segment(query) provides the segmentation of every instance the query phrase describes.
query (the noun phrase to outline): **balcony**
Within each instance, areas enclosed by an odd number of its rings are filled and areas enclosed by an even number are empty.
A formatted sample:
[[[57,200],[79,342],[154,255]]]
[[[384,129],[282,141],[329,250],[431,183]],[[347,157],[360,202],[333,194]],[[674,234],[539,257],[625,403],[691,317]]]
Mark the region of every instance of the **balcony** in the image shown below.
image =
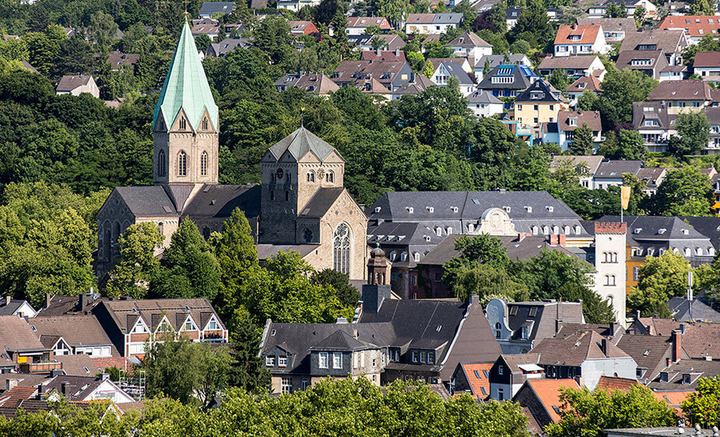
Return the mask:
[[[21,373],[43,373],[50,372],[53,370],[61,370],[63,364],[59,362],[39,362],[37,363],[20,363],[19,368]]]

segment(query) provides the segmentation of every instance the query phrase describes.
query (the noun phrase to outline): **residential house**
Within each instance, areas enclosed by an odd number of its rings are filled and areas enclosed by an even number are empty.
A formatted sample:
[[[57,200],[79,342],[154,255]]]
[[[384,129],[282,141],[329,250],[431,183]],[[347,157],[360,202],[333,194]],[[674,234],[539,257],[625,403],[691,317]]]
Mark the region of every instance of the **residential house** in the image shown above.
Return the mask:
[[[684,31],[690,44],[697,44],[706,35],[716,36],[720,27],[720,21],[718,21],[718,16],[714,15],[709,16],[689,15],[684,16],[666,16],[656,27],[657,29],[668,30],[679,30]]]
[[[524,65],[511,64],[501,64],[490,71],[477,86],[478,90],[488,91],[492,93],[494,97],[512,99],[524,91],[540,78],[528,67]],[[513,105],[510,100],[504,104],[506,110],[512,109]]]
[[[482,81],[486,72],[490,72],[493,68],[503,64],[522,64],[529,68],[533,68],[532,62],[529,59],[526,54],[508,54],[506,55],[485,55],[479,58],[475,58],[476,62],[474,66],[474,72],[478,82]]]
[[[123,403],[136,402],[131,396],[121,389],[109,378],[106,373],[98,377],[74,376],[60,375],[41,385],[42,394],[49,400],[58,400],[61,398],[71,401],[89,402],[95,400],[107,400],[116,403]]]
[[[635,175],[639,169],[643,167],[642,161],[636,160],[607,160],[602,163],[593,177],[593,188],[596,189],[601,188],[606,189],[611,186],[621,186],[623,183],[623,174],[628,173]]]
[[[677,117],[677,113],[669,113],[667,103],[663,101],[656,101],[652,102],[633,102],[633,125],[635,130],[642,136],[646,148],[651,152],[666,152],[670,136],[677,134],[675,124]]]
[[[389,91],[395,91],[405,84],[412,80],[414,73],[407,62],[394,62],[382,61],[378,62],[370,61],[356,61],[348,60],[346,61],[341,61],[330,77],[333,82],[340,86],[357,86],[364,87],[364,82],[370,79],[375,79]]]
[[[509,400],[513,398],[524,384],[529,380],[545,379],[544,369],[539,364],[540,354],[532,352],[525,354],[503,354],[499,356],[490,371],[490,398],[497,401]]]
[[[214,19],[210,18],[203,18],[199,20],[193,20],[193,26],[191,30],[192,37],[196,37],[202,34],[207,35],[211,40],[215,41],[221,29],[221,25],[219,20]]]
[[[720,217],[704,217],[680,216],[679,218],[690,225],[696,230],[709,238],[715,248],[716,252],[720,249]],[[717,186],[717,182],[720,178],[716,177],[714,178],[714,186]]]
[[[712,52],[698,51],[695,56],[693,64],[693,73],[703,77],[714,76],[720,76],[720,52]]]
[[[720,324],[699,321],[693,322],[684,322],[671,319],[647,318],[640,317],[635,320],[627,332],[647,336],[659,336],[672,343],[675,355],[673,361],[681,359],[686,355],[691,358],[700,358],[715,357],[720,356],[720,346],[715,340],[720,334]],[[676,335],[679,331],[680,335]]]
[[[561,339],[555,338],[547,338],[543,340],[532,351],[540,355],[538,365],[544,368],[546,377],[555,379],[574,378],[579,379],[581,385],[592,391],[598,383],[602,376],[617,376],[625,378],[635,378],[637,365],[633,358],[616,346],[609,340],[600,336],[595,330],[582,330]]]
[[[20,299],[12,299],[12,296],[8,295],[0,298],[0,316],[15,315],[22,317],[27,317],[32,318],[37,315],[37,311],[26,300]]]
[[[378,26],[383,33],[388,33],[392,28],[386,17],[347,17],[347,26],[345,31],[347,35],[364,35],[368,26]]]
[[[659,83],[647,97],[647,101],[652,102],[666,102],[668,114],[676,115],[682,112],[698,112],[709,106],[712,99],[710,91],[710,87],[706,82],[697,80],[684,80],[680,81],[669,81]]]
[[[248,48],[251,46],[252,38],[227,38],[218,43],[211,43],[207,51],[206,56],[223,57],[229,53],[237,48]]]
[[[465,31],[465,32],[444,46],[453,50],[454,56],[472,59],[474,64],[475,60],[479,59],[483,56],[492,55],[492,45],[483,40],[483,39],[473,32],[469,31]]]
[[[673,343],[664,336],[656,336],[625,334],[617,341],[617,346],[633,358],[637,362],[636,380],[644,384],[655,379],[666,366],[668,361],[673,359]],[[681,349],[677,352],[681,358],[688,358],[688,355]]]
[[[657,11],[656,6],[648,0],[629,0],[625,2],[621,0],[608,0],[598,4],[593,3],[585,10],[590,18],[601,18],[606,16],[608,7],[610,4],[614,4],[619,7],[624,5],[626,13],[628,17],[633,17],[637,7],[642,7],[645,11],[645,17],[650,17],[655,15]]]
[[[95,293],[85,293],[81,295],[71,296],[51,295],[47,292],[46,297],[45,306],[36,312],[38,317],[47,317],[67,315],[89,314],[95,306],[97,306],[102,300],[108,298],[101,298],[99,294]]]
[[[644,191],[649,196],[654,196],[657,192],[657,190],[667,174],[668,170],[667,168],[652,167],[654,168],[642,168],[636,173],[636,177],[646,185]]]
[[[228,331],[211,305],[206,298],[189,298],[187,299],[157,299],[137,300],[125,299],[104,301],[94,308],[93,312],[121,356],[144,356],[147,347],[152,347],[155,342],[168,338],[186,337],[194,341],[228,342]]]
[[[36,334],[43,345],[53,350],[55,356],[85,354],[94,357],[104,357],[119,356],[118,351],[115,347],[103,328],[94,315],[67,315],[52,317],[38,317],[30,321],[31,328]]]
[[[134,70],[139,60],[140,54],[126,54],[118,50],[113,51],[109,52],[109,56],[107,62],[110,63],[112,71],[119,71],[123,65]]]
[[[476,296],[469,304],[455,301],[405,300],[392,299],[389,285],[377,283],[363,286],[363,304],[357,322],[350,324],[341,319],[337,324],[292,324],[267,322],[262,339],[261,354],[272,377],[273,391],[283,393],[304,389],[327,376],[339,378],[364,375],[374,384],[383,385],[397,379],[410,379],[438,383],[450,383],[454,371],[460,362],[475,361],[493,361],[500,353],[500,348],[493,337]]]
[[[493,361],[478,363],[458,363],[455,371],[452,377],[451,384],[451,394],[456,394],[466,392],[475,398],[484,401],[489,399],[490,395],[490,384],[489,373],[495,363]]]
[[[662,50],[667,59],[668,65],[682,65],[682,51],[688,46],[688,42],[683,31],[677,30],[665,30],[655,29],[653,30],[644,30],[641,32],[628,33],[622,43],[620,48],[620,52],[628,50]]]
[[[467,104],[468,108],[472,111],[475,116],[481,118],[504,113],[504,103],[488,91],[476,91],[471,94],[466,96]]]
[[[563,25],[559,26],[554,43],[554,56],[588,55],[592,53],[605,54],[610,50],[610,46],[606,43],[602,26],[600,25]]]
[[[305,35],[319,35],[319,31],[312,21],[288,21],[288,25],[290,26],[290,34],[294,36]]]
[[[427,68],[427,63],[432,64],[433,68],[435,68],[444,62],[447,63],[456,63],[461,65],[463,71],[464,71],[472,76],[473,68],[471,62],[466,58],[458,58],[453,57],[449,58],[427,58],[426,63],[423,67],[423,69]]]
[[[474,92],[475,84],[470,75],[462,68],[461,64],[454,62],[442,62],[436,66],[434,71],[430,78],[433,83],[439,86],[448,86],[451,78],[455,78],[457,80],[461,94],[466,97]]]
[[[580,217],[563,203],[544,192],[489,191],[485,192],[462,191],[458,192],[388,192],[365,210],[369,219],[367,236],[369,246],[378,243],[388,253],[394,269],[398,261],[409,262],[418,262],[448,235],[461,234],[477,235],[483,233],[498,236],[516,237],[520,234],[553,236],[566,239],[568,245],[589,245],[593,240],[580,223]],[[400,269],[393,278],[393,290],[405,298],[411,297],[412,277]],[[405,240],[411,238],[422,238],[424,246],[419,245],[407,252]],[[395,230],[390,223],[409,227]],[[402,267],[411,271],[414,266],[410,265]],[[393,260],[393,250],[396,254]]]
[[[668,66],[666,58],[661,50],[626,50],[619,53],[616,63],[616,67],[621,70],[624,69],[636,70],[659,81],[661,72]]]
[[[562,405],[560,398],[560,389],[565,388],[580,389],[578,383],[573,379],[528,379],[512,399],[517,403],[523,408],[523,412],[527,411],[543,431],[549,424],[559,422],[561,419],[559,412]]]
[[[505,10],[506,16],[506,25],[508,31],[512,29],[516,24],[519,17],[522,12],[522,8],[508,8]]]
[[[528,126],[535,128],[539,128],[541,123],[554,122],[558,121],[558,115],[559,111],[568,109],[568,102],[561,94],[561,92],[557,90],[544,79],[539,79],[524,91],[516,96],[514,103],[514,119],[518,124]]]
[[[593,143],[598,146],[602,139],[602,126],[599,111],[570,111],[562,110],[557,113],[557,122],[548,122],[549,125],[556,124],[555,130],[558,134],[556,142],[546,135],[543,135],[543,142],[547,142],[559,144],[563,151],[568,150],[574,141],[574,133],[577,128],[585,126],[592,128]]]
[[[417,272],[410,271],[410,275],[417,274],[420,279],[416,281],[411,277],[411,285],[410,289],[417,297],[438,298],[447,298],[453,296],[452,291],[448,289],[441,280],[445,272],[443,267],[446,262],[460,255],[459,251],[455,249],[455,243],[461,235],[450,235],[434,247],[416,264]],[[559,252],[574,257],[574,253],[563,246],[568,243],[564,235],[530,236],[520,234],[516,237],[512,236],[497,236],[501,241],[509,258],[513,261],[523,261],[539,255],[542,250],[550,250]],[[419,283],[417,287],[413,286],[415,282]]]
[[[362,50],[360,60],[366,60],[375,62],[380,61],[402,62],[406,61],[406,57],[404,52],[399,49],[393,50],[382,50],[379,49],[375,50]]]
[[[666,303],[674,320],[688,322],[695,321],[709,323],[720,323],[720,312],[714,308],[718,305],[712,301],[706,302],[696,296],[692,300],[688,300],[687,296],[681,297],[673,297]]]
[[[553,300],[546,302],[508,302],[504,299],[493,298],[486,306],[486,316],[496,338],[501,347],[504,354],[523,354],[533,351],[534,346],[546,338],[551,338],[556,335],[564,323],[584,323],[581,302],[557,302]]]
[[[16,371],[18,367],[25,373],[36,373],[40,371],[48,371],[60,368],[60,364],[54,360],[54,355],[52,349],[45,347],[40,341],[25,319],[15,315],[0,316],[0,372]]]
[[[669,65],[661,70],[660,75],[659,82],[669,81],[674,81],[685,80],[689,75],[687,66],[683,65]]]
[[[563,92],[570,98],[570,106],[576,107],[579,98],[586,90],[598,95],[602,93],[602,87],[601,82],[596,75],[592,74],[589,76],[584,76],[579,78],[565,89]]]
[[[605,71],[605,67],[599,57],[595,55],[588,55],[556,56],[545,57],[538,66],[538,71],[540,75],[549,77],[557,69],[565,70],[566,74],[575,79],[585,76],[587,77],[594,75],[601,81]]]
[[[705,113],[709,123],[710,123],[710,136],[707,148],[700,151],[700,154],[718,154],[720,151],[720,107],[714,106],[705,109]],[[710,177],[712,181],[714,177]]]
[[[220,14],[230,14],[233,12],[235,4],[234,2],[203,2],[199,12],[199,17],[204,18],[212,18],[216,17]]]
[[[632,16],[629,16],[625,18],[594,18],[590,17],[580,18],[576,20],[578,25],[600,25],[602,26],[605,39],[608,44],[613,44],[622,42],[627,34],[636,32],[637,30],[636,22]]]
[[[431,80],[422,74],[414,74],[412,80],[401,86],[396,90],[391,93],[392,100],[396,100],[400,98],[405,95],[416,95],[432,86],[436,86]]]
[[[626,265],[626,285],[628,290],[638,284],[640,269],[644,264],[647,256],[659,256],[669,250],[682,255],[690,262],[693,267],[712,262],[716,252],[709,238],[697,231],[677,217],[657,216],[625,216],[623,221],[627,223],[628,230],[626,238],[628,250]],[[620,216],[604,216],[599,219],[600,222],[610,221],[619,222]]]
[[[646,384],[651,390],[658,392],[677,392],[682,391],[686,392],[697,391],[697,381],[703,377],[713,377],[720,374],[720,361],[714,360],[710,357],[707,359],[682,359],[669,363],[660,373],[656,378]]]
[[[579,166],[584,167],[579,181],[581,186],[587,189],[592,188],[592,178],[603,161],[604,157],[600,155],[581,156],[565,155],[554,155],[549,170],[552,174],[560,165],[569,164],[576,169]]]
[[[435,14],[409,14],[405,23],[405,34],[415,33],[427,35],[428,34],[435,34],[439,35],[445,33],[448,29],[461,27],[464,17],[462,13],[439,13]]]
[[[99,89],[92,76],[84,75],[75,76],[71,75],[65,75],[60,80],[56,88],[56,95],[62,95],[69,94],[74,96],[78,96],[83,93],[88,93],[97,98],[99,98]]]
[[[322,73],[313,73],[299,72],[297,73],[289,73],[284,75],[275,81],[274,85],[279,92],[294,88],[302,89],[310,93],[328,96],[331,93],[339,90],[339,86],[335,84],[332,80]]]
[[[378,40],[382,43],[380,47],[384,50],[393,51],[401,49],[406,45],[405,41],[397,34],[382,34],[380,35],[352,35],[348,36],[349,42],[357,47],[360,47],[363,51],[376,49],[373,45],[373,39]]]
[[[103,373],[104,369],[98,367],[89,355],[81,354],[76,355],[64,355],[55,357],[56,361],[60,362],[62,367],[61,368],[62,374],[70,376],[95,376],[99,373]]]
[[[277,9],[285,9],[297,12],[305,6],[312,7],[316,6],[320,4],[320,0],[278,0],[276,6]]]

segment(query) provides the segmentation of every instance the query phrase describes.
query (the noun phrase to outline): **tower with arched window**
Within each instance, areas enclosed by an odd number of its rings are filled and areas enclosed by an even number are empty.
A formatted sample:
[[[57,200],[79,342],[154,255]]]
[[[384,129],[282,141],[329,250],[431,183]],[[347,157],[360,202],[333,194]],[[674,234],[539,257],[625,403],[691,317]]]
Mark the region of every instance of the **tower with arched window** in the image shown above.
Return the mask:
[[[184,202],[189,198],[183,193],[188,190],[177,186],[218,183],[219,126],[218,109],[213,97],[189,27],[185,22],[181,36],[154,112],[153,126],[154,142],[154,183],[164,185],[175,202],[178,210],[182,210]]]
[[[595,268],[596,272],[594,288],[601,298],[608,301],[614,308],[616,322],[624,324],[626,315],[626,242],[627,224],[614,222],[596,222],[595,227]]]

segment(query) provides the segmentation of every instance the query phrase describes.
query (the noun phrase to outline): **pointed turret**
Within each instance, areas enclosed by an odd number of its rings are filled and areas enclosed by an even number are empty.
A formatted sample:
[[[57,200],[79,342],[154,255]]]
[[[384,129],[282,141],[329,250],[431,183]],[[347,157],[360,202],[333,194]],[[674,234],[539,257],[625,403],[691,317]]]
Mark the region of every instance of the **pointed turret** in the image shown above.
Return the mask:
[[[219,126],[218,111],[189,27],[185,22],[154,113],[154,183],[164,185],[174,201],[178,211],[182,211],[193,189],[202,184],[218,184]]]

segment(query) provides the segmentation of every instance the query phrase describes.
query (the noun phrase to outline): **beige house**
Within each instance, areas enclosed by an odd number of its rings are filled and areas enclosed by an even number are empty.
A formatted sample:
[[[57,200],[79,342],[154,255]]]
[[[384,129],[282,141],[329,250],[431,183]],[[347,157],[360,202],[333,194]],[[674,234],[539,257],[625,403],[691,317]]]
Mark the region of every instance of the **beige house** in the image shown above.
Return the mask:
[[[88,93],[99,99],[99,89],[92,76],[78,75],[64,75],[61,79],[57,86],[56,91],[56,95],[72,94],[70,95],[78,96],[83,93]]]

